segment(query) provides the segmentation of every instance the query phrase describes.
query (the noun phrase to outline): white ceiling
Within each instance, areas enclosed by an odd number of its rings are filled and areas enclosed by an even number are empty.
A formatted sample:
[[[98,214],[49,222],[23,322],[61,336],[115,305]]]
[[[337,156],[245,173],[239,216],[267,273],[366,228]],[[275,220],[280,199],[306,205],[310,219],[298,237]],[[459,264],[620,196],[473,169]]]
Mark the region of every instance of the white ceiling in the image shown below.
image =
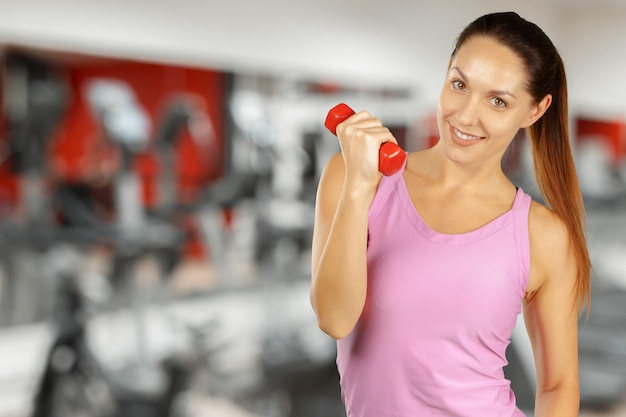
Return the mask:
[[[481,14],[493,11],[512,10],[537,23],[551,36],[566,58],[574,85],[573,96],[584,100],[626,107],[626,84],[617,82],[626,66],[621,51],[626,35],[626,0],[441,0],[428,2],[405,0],[226,0],[0,0],[0,43],[24,45],[40,48],[131,58],[180,62],[237,71],[254,71],[337,79],[341,81],[409,85],[430,98],[434,93],[433,80],[438,81],[457,34],[464,25]]]

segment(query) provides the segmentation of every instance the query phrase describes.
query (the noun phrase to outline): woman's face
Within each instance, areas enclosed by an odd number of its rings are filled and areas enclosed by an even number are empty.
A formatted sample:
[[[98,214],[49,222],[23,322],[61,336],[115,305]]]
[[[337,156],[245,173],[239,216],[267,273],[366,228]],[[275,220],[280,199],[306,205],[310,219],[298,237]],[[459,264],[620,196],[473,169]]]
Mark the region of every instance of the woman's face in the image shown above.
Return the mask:
[[[503,154],[520,128],[529,126],[541,116],[549,104],[552,97],[548,96],[541,102],[536,104],[526,88],[527,82],[524,63],[513,51],[489,37],[479,36],[467,40],[451,60],[444,84],[440,96],[437,121],[440,134],[439,146],[443,146],[448,157],[456,162],[468,164],[492,161],[499,164]]]

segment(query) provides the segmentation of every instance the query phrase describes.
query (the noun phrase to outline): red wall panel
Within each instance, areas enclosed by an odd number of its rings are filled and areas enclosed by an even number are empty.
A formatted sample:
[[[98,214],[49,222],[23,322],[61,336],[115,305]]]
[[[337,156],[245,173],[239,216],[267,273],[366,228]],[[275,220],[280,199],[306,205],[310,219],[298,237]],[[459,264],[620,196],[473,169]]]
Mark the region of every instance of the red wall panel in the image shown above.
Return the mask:
[[[163,108],[175,94],[192,94],[199,97],[214,130],[215,142],[195,142],[187,130],[182,132],[176,147],[178,188],[180,199],[192,199],[196,191],[210,180],[220,176],[223,170],[224,122],[225,74],[207,69],[128,61],[94,59],[93,63],[82,61],[74,65],[65,64],[64,69],[72,92],[68,112],[51,140],[50,170],[58,180],[72,182],[88,182],[101,183],[109,181],[120,165],[120,154],[117,148],[107,140],[99,123],[92,113],[84,95],[84,87],[89,81],[102,78],[119,80],[132,87],[138,102],[148,115],[152,123],[153,141]],[[144,201],[147,206],[153,205],[157,199],[155,183],[159,174],[158,156],[152,146],[148,150],[137,155],[133,167],[141,176],[144,188]]]
[[[593,140],[601,140],[606,144],[611,153],[613,158],[613,162],[617,165],[626,157],[626,122],[621,120],[601,120],[582,117],[576,118],[576,133],[578,141]]]

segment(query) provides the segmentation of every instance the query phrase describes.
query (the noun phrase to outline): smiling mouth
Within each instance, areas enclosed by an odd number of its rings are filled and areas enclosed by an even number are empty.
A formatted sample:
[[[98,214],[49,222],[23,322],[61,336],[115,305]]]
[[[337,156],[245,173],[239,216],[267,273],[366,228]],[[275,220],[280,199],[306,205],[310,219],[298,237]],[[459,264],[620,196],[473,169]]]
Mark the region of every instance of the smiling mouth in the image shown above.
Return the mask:
[[[474,141],[482,139],[484,137],[475,136],[466,134],[454,127],[452,127],[454,133],[456,137],[464,141]]]

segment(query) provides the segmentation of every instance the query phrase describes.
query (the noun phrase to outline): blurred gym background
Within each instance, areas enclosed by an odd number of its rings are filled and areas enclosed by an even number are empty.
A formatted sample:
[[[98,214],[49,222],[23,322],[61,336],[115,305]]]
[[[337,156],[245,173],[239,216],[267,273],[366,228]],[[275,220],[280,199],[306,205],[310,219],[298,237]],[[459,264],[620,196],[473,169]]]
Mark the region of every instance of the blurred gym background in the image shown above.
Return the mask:
[[[621,0],[445,1],[432,2],[352,0],[306,2],[279,0],[180,1],[114,0],[0,0],[0,417],[102,416],[135,417],[345,417],[339,396],[333,341],[318,330],[308,299],[310,247],[316,186],[323,163],[339,148],[335,138],[322,127],[328,109],[340,101],[378,115],[408,151],[430,147],[438,135],[434,123],[437,98],[455,36],[471,20],[486,12],[514,10],[543,27],[560,49],[566,63],[570,86],[572,139],[589,217],[588,236],[595,270],[591,315],[580,323],[582,416],[626,416],[626,84],[622,80],[625,69],[626,5]],[[514,333],[506,371],[516,389],[519,404],[531,416],[534,376],[528,342],[521,322]],[[538,199],[525,132],[520,132],[506,160],[507,173]]]

